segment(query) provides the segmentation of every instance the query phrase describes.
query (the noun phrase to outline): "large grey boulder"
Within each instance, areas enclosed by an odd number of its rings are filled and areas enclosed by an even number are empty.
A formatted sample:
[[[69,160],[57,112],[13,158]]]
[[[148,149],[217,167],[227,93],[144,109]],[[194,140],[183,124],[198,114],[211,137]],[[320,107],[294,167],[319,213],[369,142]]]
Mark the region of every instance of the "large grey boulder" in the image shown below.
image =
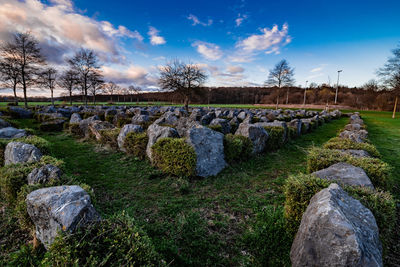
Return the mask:
[[[126,150],[124,146],[125,139],[128,134],[132,132],[137,133],[143,132],[143,128],[141,126],[132,124],[126,124],[121,130],[117,138],[118,145],[120,150],[126,152]]]
[[[345,130],[352,131],[358,131],[362,129],[362,126],[361,125],[357,123],[352,123],[354,124],[348,124],[345,126]]]
[[[221,130],[223,134],[227,134],[230,133],[231,129],[231,126],[228,120],[219,118],[216,118],[211,121],[210,126],[221,126]]]
[[[364,150],[359,150],[350,149],[346,150],[339,150],[342,152],[346,154],[350,155],[354,157],[360,158],[371,157],[369,153],[368,152]]]
[[[322,179],[337,181],[338,182],[345,185],[356,186],[361,186],[368,187],[373,189],[374,187],[371,181],[363,169],[359,167],[356,167],[347,163],[341,162],[330,166],[330,167],[315,172],[311,174]]]
[[[374,217],[370,210],[363,206],[359,201],[352,198],[337,184],[332,184],[327,188],[322,190],[313,196],[308,207],[302,217],[302,221],[291,248],[290,256],[293,267],[306,266],[383,266],[382,261],[382,247],[379,238],[379,231]]]
[[[146,154],[149,159],[152,160],[152,151],[151,147],[156,143],[158,139],[167,137],[176,138],[174,137],[179,137],[179,135],[176,129],[166,126],[161,126],[155,123],[154,123],[149,126],[147,130],[148,142],[146,149]]]
[[[12,142],[8,143],[5,149],[4,155],[4,159],[5,165],[15,164],[20,163],[27,163],[36,162],[40,160],[42,156],[42,154],[40,150],[36,147],[30,144],[27,144],[19,142]]]
[[[349,139],[357,143],[363,143],[368,137],[368,132],[365,130],[356,131],[352,131],[344,130],[339,135],[339,137],[345,139]]]
[[[73,113],[71,116],[70,121],[69,123],[71,124],[80,123],[81,120],[82,122],[82,119],[79,113]]]
[[[10,112],[14,115],[12,116],[18,118],[28,119],[33,117],[33,112],[31,110],[23,108],[15,107],[11,107],[9,108]]]
[[[79,123],[79,127],[86,137],[88,135],[89,131],[89,126],[92,122],[96,121],[100,121],[100,120],[99,116],[95,115],[85,119],[81,120]]]
[[[0,129],[8,127],[11,127],[11,124],[7,122],[3,119],[0,118]]]
[[[90,197],[80,186],[73,185],[71,186],[61,186],[44,188],[33,191],[26,197],[27,211],[35,226],[36,236],[44,245],[47,249],[52,244],[59,231],[71,232],[75,231],[78,227],[83,226],[100,219],[99,215],[91,204]]]
[[[150,121],[150,117],[147,115],[136,115],[132,117],[132,124],[137,124],[135,125],[142,124],[146,123]]]
[[[253,152],[254,154],[263,152],[266,146],[267,141],[269,137],[269,135],[265,129],[263,127],[259,126],[253,124],[241,123],[235,133],[235,135],[241,135],[247,137],[252,141],[253,145]]]
[[[96,140],[101,140],[102,136],[100,131],[103,130],[113,129],[114,127],[114,125],[107,121],[103,121],[97,120],[99,121],[92,121],[89,125],[88,127],[91,133],[95,136]]]
[[[0,138],[8,139],[24,137],[25,136],[27,136],[27,132],[23,129],[17,129],[13,127],[6,127],[1,129],[0,130]]]
[[[27,180],[29,185],[40,184],[45,184],[51,181],[55,180],[59,180],[62,174],[61,170],[57,167],[53,165],[49,164],[48,164],[38,168],[34,169],[27,177]]]
[[[212,130],[206,127],[198,125],[198,126],[191,128],[187,131],[186,138],[186,142],[194,148],[196,155],[197,160],[196,165],[196,173],[198,176],[205,177],[217,175],[221,171],[226,167],[226,163],[224,157],[224,144],[223,146],[224,135],[221,133]]]

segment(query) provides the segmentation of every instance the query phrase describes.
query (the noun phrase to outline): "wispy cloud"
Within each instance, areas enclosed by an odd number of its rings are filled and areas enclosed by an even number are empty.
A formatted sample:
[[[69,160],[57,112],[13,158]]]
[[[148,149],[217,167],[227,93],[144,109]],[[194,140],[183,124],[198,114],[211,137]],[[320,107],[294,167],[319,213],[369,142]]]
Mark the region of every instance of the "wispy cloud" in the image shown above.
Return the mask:
[[[213,24],[213,20],[209,18],[207,22],[203,22],[198,19],[198,17],[192,14],[190,14],[187,18],[187,19],[192,21],[192,25],[194,26],[198,25],[207,26],[211,26]]]
[[[223,56],[223,52],[221,51],[219,46],[214,44],[205,42],[204,42],[199,41],[195,42],[191,45],[197,48],[197,52],[201,54],[203,57],[209,60],[213,60],[214,61],[219,59]]]
[[[237,18],[235,19],[236,27],[238,27],[242,24],[244,20],[248,18],[248,16],[244,14],[245,15],[242,15],[239,13]]]
[[[166,43],[166,42],[165,38],[159,35],[159,30],[158,30],[154,27],[150,26],[149,29],[148,36],[149,34],[151,44],[154,45],[161,45]]]

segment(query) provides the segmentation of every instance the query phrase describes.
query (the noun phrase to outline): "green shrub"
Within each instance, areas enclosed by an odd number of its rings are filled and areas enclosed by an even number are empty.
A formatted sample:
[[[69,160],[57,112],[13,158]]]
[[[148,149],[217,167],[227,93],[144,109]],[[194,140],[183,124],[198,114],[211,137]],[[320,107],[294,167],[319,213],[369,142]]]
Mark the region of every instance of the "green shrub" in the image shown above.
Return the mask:
[[[308,131],[307,127],[303,122],[301,125],[301,134],[303,134],[303,135],[307,133]]]
[[[152,147],[152,157],[154,165],[156,166],[166,173],[178,176],[194,176],[196,172],[196,155],[194,150],[191,146],[186,143],[184,139],[176,138],[160,138]]]
[[[266,150],[269,151],[273,151],[277,150],[284,145],[285,141],[285,130],[283,127],[275,126],[267,126],[263,128],[268,132],[269,136],[267,143]]]
[[[223,133],[222,132],[222,126],[220,125],[208,125],[207,127],[215,131]]]
[[[58,235],[46,254],[42,263],[47,266],[161,266],[165,265],[156,251],[151,241],[143,231],[136,225],[134,220],[126,215],[122,214],[102,221],[77,230],[74,234],[63,233]]]
[[[250,227],[244,235],[244,243],[246,247],[254,257],[252,265],[259,266],[290,266],[290,259],[289,257],[292,240],[292,236],[286,231],[285,224],[285,220],[283,207],[265,206],[261,211],[256,214],[256,219],[250,226]]]
[[[346,149],[364,150],[368,152],[371,156],[379,158],[381,157],[380,153],[378,151],[375,146],[369,143],[358,143],[351,140],[347,138],[343,138],[335,137],[331,139],[326,143],[325,143],[323,147],[327,149],[341,149],[348,150]]]
[[[105,116],[105,121],[112,123],[113,123],[114,115],[109,115]]]
[[[307,168],[309,173],[311,173],[328,167],[336,163],[345,162],[357,167],[359,167],[363,169],[371,180],[375,187],[386,188],[389,184],[389,177],[391,170],[390,166],[386,163],[376,158],[358,158],[344,153],[338,150],[325,149],[317,148],[312,148],[309,152],[307,158]]]
[[[321,190],[328,187],[333,181],[324,180],[313,176],[300,174],[296,176],[292,176],[288,178],[284,187],[285,203],[285,215],[287,222],[286,226],[289,232],[294,236],[296,233],[301,222],[302,216],[309,204],[309,202],[314,195]],[[380,238],[384,246],[384,250],[387,250],[387,244],[394,232],[396,221],[396,202],[390,193],[379,190],[375,191],[371,189],[363,187],[355,187],[345,186],[343,188],[349,195],[358,200],[373,213],[380,231]]]
[[[22,186],[20,190],[17,194],[14,210],[15,215],[18,220],[19,225],[21,229],[29,230],[29,231],[33,232],[34,226],[34,225],[28,213],[27,212],[27,208],[26,199],[27,195],[35,190],[42,188],[43,184],[31,185],[26,184]]]
[[[41,262],[44,254],[45,253],[45,249],[43,246],[39,246],[39,248],[34,248],[32,244],[27,244],[29,245],[22,245],[19,250],[16,251],[11,253],[8,260],[7,265],[8,266],[41,266]]]
[[[237,162],[248,159],[251,155],[253,150],[253,144],[250,139],[244,136],[239,135],[227,134],[224,138],[224,152],[226,161],[230,163]]]
[[[80,128],[80,124],[78,123],[70,123],[69,126],[69,132],[74,135],[78,137],[84,137],[84,133],[82,129]]]
[[[143,160],[146,156],[146,149],[148,141],[148,138],[146,132],[139,133],[131,132],[129,133],[128,133],[124,141],[124,148],[126,149],[127,153],[135,156]]]
[[[318,123],[316,122],[311,121],[310,124],[310,129],[313,130],[317,129],[318,127]]]
[[[6,140],[0,139],[0,167],[4,165],[4,154],[5,148],[8,143],[8,140]]]
[[[231,128],[230,132],[233,134],[235,134],[235,133],[238,128],[238,124],[232,123],[230,123]]]
[[[30,135],[30,136],[23,137],[11,140],[14,141],[30,144],[33,145],[39,149],[43,154],[45,154],[49,153],[50,145],[50,143],[45,139],[34,135]]]
[[[101,144],[108,145],[112,148],[116,149],[118,148],[118,144],[117,139],[120,132],[120,130],[119,128],[115,128],[113,129],[108,129],[100,130],[99,132],[101,136],[100,140],[99,141]]]
[[[131,123],[131,119],[130,118],[120,117],[119,117],[116,123],[116,126],[120,128],[122,128],[125,124],[129,124]]]
[[[298,132],[296,127],[288,126],[288,139],[293,140],[297,138],[298,136]]]

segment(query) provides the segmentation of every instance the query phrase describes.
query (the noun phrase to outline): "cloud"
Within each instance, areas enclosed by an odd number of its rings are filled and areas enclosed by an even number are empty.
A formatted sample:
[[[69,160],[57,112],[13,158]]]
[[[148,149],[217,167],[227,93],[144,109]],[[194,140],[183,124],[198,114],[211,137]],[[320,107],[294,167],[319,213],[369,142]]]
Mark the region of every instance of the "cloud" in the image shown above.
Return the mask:
[[[236,22],[236,27],[238,27],[242,24],[244,20],[248,18],[248,16],[246,15],[241,15],[239,12],[238,17],[237,19],[236,17],[235,24]]]
[[[101,70],[105,78],[105,80],[109,80],[114,82],[118,84],[122,84],[127,85],[134,84],[145,87],[153,86],[157,85],[155,77],[151,76],[145,68],[131,64],[127,67],[121,69],[119,68],[114,68],[107,66],[103,66]]]
[[[99,21],[79,13],[74,8],[72,1],[68,0],[50,0],[49,4],[45,4],[38,0],[27,0],[23,1],[7,0],[2,0],[0,6],[0,37],[3,41],[9,39],[15,31],[19,31],[23,32],[28,31],[38,40],[41,46],[47,48],[43,50],[49,61],[60,62],[63,56],[69,55],[73,51],[81,47],[91,49],[98,53],[102,59],[114,62],[120,60],[121,52],[118,41],[119,38],[126,38],[135,39],[140,42],[144,39],[139,32],[130,30],[122,25],[115,27],[108,21]]]
[[[235,74],[242,73],[244,72],[244,68],[243,68],[239,66],[235,66],[229,65],[227,68],[227,72],[231,74]]]
[[[207,23],[203,22],[200,21],[197,16],[196,16],[192,14],[191,14],[186,18],[189,20],[193,21],[192,25],[194,26],[198,25],[207,26],[211,26],[213,22],[213,21],[214,20],[210,19],[209,18]]]
[[[318,67],[313,69],[309,72],[313,73],[322,71],[323,68],[322,67]]]
[[[151,26],[150,25],[148,35],[150,36],[150,40],[152,45],[161,45],[166,43],[164,37],[158,35],[159,32],[160,31],[155,28]]]
[[[246,86],[252,83],[245,81],[246,77],[243,73],[244,69],[238,66],[227,66],[226,70],[221,70],[218,66],[202,63],[198,63],[197,66],[202,69],[208,72],[210,77],[209,82],[210,85],[221,86]]]
[[[198,41],[194,43],[193,42],[192,46],[197,48],[197,52],[199,53],[205,58],[209,60],[213,60],[214,61],[220,59],[223,55],[222,51],[221,51],[219,46],[214,44],[205,42]]]

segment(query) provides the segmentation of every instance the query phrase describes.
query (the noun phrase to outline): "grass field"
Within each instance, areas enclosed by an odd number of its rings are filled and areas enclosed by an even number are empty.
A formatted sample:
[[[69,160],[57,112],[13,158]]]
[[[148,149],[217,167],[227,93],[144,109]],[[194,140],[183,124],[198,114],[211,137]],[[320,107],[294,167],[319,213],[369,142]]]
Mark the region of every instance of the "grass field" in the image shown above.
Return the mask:
[[[348,118],[343,118],[324,125],[313,132],[290,142],[276,152],[258,156],[248,161],[227,168],[216,177],[204,179],[190,179],[169,177],[154,168],[146,161],[137,160],[125,154],[106,149],[94,143],[80,142],[66,134],[47,134],[36,131],[36,134],[51,142],[51,155],[66,162],[65,172],[75,177],[81,182],[89,184],[95,191],[94,205],[104,218],[123,211],[133,216],[148,234],[165,260],[173,266],[226,266],[255,265],[244,240],[245,233],[255,225],[255,215],[267,207],[282,207],[284,200],[282,186],[289,175],[306,171],[306,150],[312,146],[320,146],[333,136],[348,123]],[[383,160],[394,166],[393,179],[393,193],[399,198],[400,172],[400,120],[393,120],[389,112],[363,112],[362,115],[368,128],[370,138],[383,156]],[[282,255],[278,265],[290,266],[289,256],[290,244],[285,246],[278,244],[276,249],[284,249],[276,255]],[[16,120],[20,127],[37,129],[37,125],[31,120]]]

